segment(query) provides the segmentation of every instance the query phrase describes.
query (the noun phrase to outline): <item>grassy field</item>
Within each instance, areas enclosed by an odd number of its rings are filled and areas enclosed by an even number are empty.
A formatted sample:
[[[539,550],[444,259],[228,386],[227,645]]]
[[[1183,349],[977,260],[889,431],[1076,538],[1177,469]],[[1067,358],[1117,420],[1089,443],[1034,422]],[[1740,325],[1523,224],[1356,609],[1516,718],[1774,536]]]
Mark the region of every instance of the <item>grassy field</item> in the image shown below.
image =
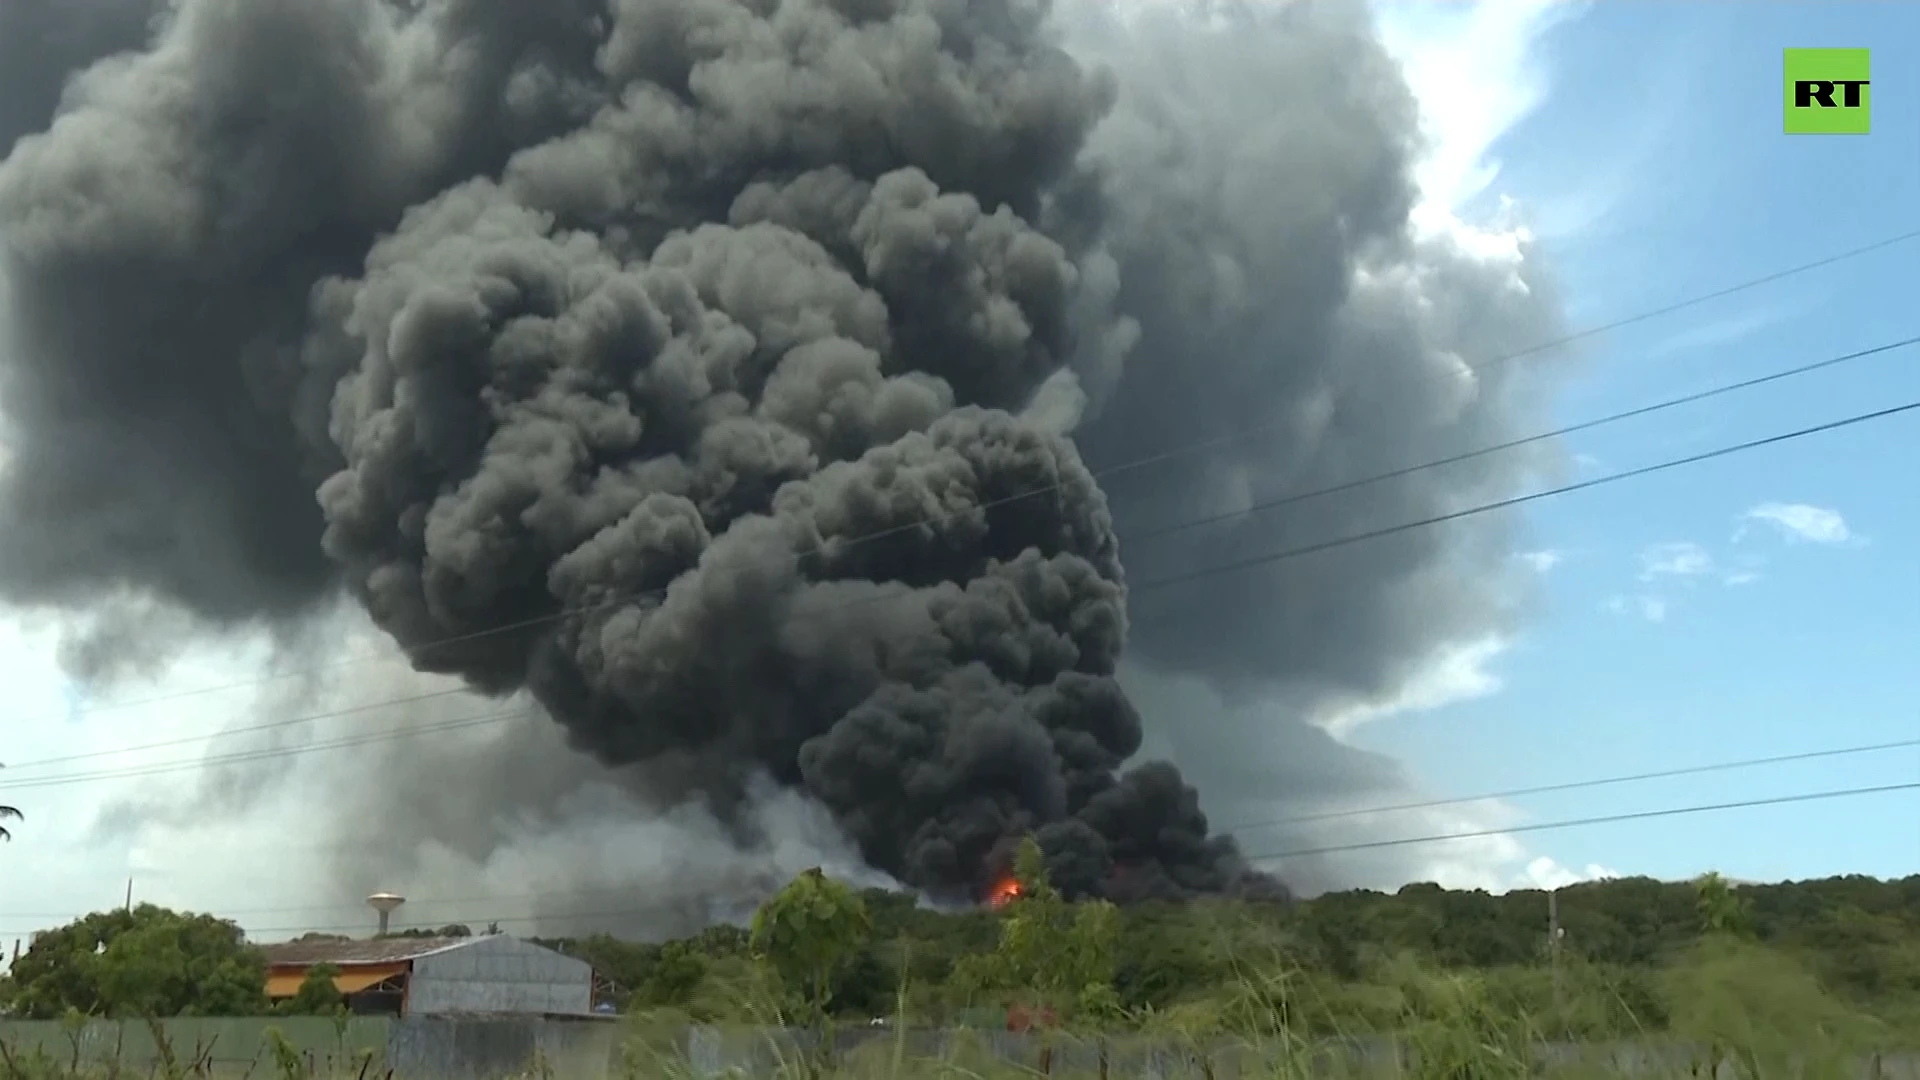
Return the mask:
[[[1392,964],[1364,983],[1325,986],[1280,967],[1252,968],[1219,995],[1155,1013],[1073,1021],[1044,1034],[915,1026],[907,994],[883,1027],[869,1021],[837,1023],[829,1051],[807,1050],[807,1035],[777,1026],[778,1012],[746,984],[735,988],[735,1018],[701,1024],[676,1011],[642,1014],[602,1028],[594,1045],[579,1044],[566,1065],[537,1052],[526,1060],[480,1065],[471,1054],[432,1075],[390,1072],[375,1029],[318,1018],[162,1021],[157,1028],[131,1021],[116,1064],[100,1034],[77,1022],[61,1028],[64,1039],[0,1042],[0,1080],[104,1080],[137,1077],[310,1080],[399,1076],[399,1080],[448,1080],[476,1076],[599,1080],[603,1077],[703,1078],[727,1075],[766,1080],[1002,1080],[1040,1076],[1137,1080],[1306,1080],[1310,1078],[1438,1080],[1606,1076],[1920,1080],[1915,1032],[1835,1000],[1785,956],[1762,946],[1729,942],[1704,948],[1663,972],[1657,1026],[1605,1037],[1581,1037],[1581,1031],[1617,1030],[1631,1021],[1635,994],[1616,992],[1578,967],[1496,977]],[[1553,1006],[1536,1012],[1530,1004],[1541,978],[1547,983]]]
[[[1073,1023],[1054,1033],[940,1032],[900,1029],[841,1031],[830,1054],[805,1054],[795,1039],[708,1027],[708,1045],[684,1038],[685,1018],[669,1014],[636,1019],[625,1051],[631,1076],[713,1076],[733,1069],[757,1077],[824,1075],[839,1080],[939,1077],[1155,1077],[1164,1080],[1359,1078],[1430,1080],[1606,1076],[1920,1080],[1920,1031],[1848,1005],[1829,994],[1787,955],[1762,946],[1729,941],[1707,944],[1663,970],[1654,988],[1611,986],[1590,969],[1573,966],[1489,974],[1441,971],[1411,963],[1390,964],[1367,982],[1327,984],[1281,966],[1253,967],[1220,994],[1146,1015],[1115,1017],[1103,1024]],[[1656,1014],[1637,1024],[1636,1008]]]

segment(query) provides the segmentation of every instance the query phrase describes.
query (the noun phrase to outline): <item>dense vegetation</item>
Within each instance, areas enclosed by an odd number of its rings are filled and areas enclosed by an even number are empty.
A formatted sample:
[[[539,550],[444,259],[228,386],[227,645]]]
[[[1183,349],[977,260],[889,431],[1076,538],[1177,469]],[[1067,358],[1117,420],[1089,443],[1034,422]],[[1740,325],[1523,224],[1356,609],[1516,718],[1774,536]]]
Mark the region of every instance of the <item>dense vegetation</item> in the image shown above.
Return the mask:
[[[1660,1030],[1672,1020],[1675,972],[1712,954],[1725,961],[1740,944],[1744,959],[1800,980],[1843,1007],[1906,1031],[1920,1030],[1920,875],[1891,882],[1861,876],[1735,888],[1713,877],[1689,884],[1634,878],[1585,883],[1558,891],[1559,955],[1549,949],[1547,894],[1525,890],[1497,895],[1412,884],[1395,893],[1343,892],[1289,905],[1206,904],[1128,906],[1081,923],[1095,957],[1078,961],[1093,974],[1066,974],[1067,959],[1058,956],[1026,976],[983,970],[982,958],[1005,952],[1007,931],[1036,900],[1032,887],[1005,910],[944,913],[918,908],[909,897],[872,890],[857,894],[871,929],[836,975],[825,1008],[842,1017],[889,1016],[902,998],[918,1021],[1000,1023],[1004,1006],[1022,997],[1080,995],[1086,986],[1036,986],[1051,973],[1104,986],[1103,1023],[1126,1025],[1169,1010],[1230,1009],[1252,977],[1284,971],[1294,1000],[1291,1023],[1347,1031],[1358,1018],[1384,1023],[1400,1003],[1387,988],[1413,971],[1470,976],[1478,986],[1577,1037]],[[599,936],[547,942],[589,961],[620,986],[631,1009],[673,1008],[700,1017],[725,1018],[740,1009],[739,981],[751,975],[753,949],[745,931],[719,926],[687,940],[645,944]],[[1077,905],[1061,905],[1044,937],[1071,945]]]
[[[1779,1028],[1752,1018],[1775,1012],[1881,1043],[1913,1045],[1920,1030],[1920,876],[1890,882],[1860,877],[1735,888],[1713,877],[1685,884],[1629,879],[1578,885],[1557,895],[1563,938],[1550,950],[1547,895],[1533,890],[1494,895],[1414,884],[1392,895],[1352,891],[1292,904],[1067,904],[1049,889],[1035,850],[1022,858],[1020,894],[1001,911],[935,912],[883,891],[854,892],[817,874],[804,875],[762,908],[751,929],[717,927],[685,940],[645,944],[600,936],[546,942],[591,962],[618,985],[627,1011],[709,1020],[780,1019],[790,1024],[905,1014],[914,1024],[1003,1025],[1011,1006],[1075,1029],[1256,1035],[1279,1027],[1297,1036],[1396,1032],[1471,999],[1489,1016],[1522,1017],[1538,1039],[1591,1040],[1725,1026]],[[264,960],[233,923],[143,906],[95,914],[37,937],[0,985],[0,1009],[17,1017],[325,1014],[341,1007],[323,971],[292,1001],[270,1008],[264,993]]]
[[[258,1015],[270,1011],[265,992],[267,965],[261,952],[247,944],[239,927],[209,915],[181,913],[149,904],[95,913],[57,929],[38,934],[0,982],[0,1010],[25,1019],[56,1019],[72,1012],[89,1016],[137,1017]]]

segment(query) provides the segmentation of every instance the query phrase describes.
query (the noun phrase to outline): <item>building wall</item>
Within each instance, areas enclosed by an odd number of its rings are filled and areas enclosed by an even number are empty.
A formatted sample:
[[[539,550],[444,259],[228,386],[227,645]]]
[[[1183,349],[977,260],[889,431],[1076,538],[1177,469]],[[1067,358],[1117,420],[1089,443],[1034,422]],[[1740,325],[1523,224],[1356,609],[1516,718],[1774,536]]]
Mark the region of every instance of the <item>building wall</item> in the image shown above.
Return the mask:
[[[589,964],[503,934],[476,938],[470,944],[415,959],[409,985],[408,1012],[413,1015],[495,1013],[591,1015],[593,974]]]
[[[529,1017],[499,1017],[411,1016],[394,1023],[385,1062],[398,1080],[495,1080],[502,1077],[548,1076],[570,1080],[607,1080],[620,1060],[620,1025],[600,1019],[558,1020]]]

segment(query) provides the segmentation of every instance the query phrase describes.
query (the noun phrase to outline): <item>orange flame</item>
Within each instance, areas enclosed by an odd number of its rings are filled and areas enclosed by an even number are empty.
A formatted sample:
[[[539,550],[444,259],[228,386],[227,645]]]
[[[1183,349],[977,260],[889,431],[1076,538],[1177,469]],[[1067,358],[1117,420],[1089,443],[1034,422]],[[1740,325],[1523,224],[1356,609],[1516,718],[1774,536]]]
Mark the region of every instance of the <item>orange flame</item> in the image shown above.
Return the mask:
[[[989,892],[987,899],[988,906],[994,909],[1000,909],[1022,893],[1018,880],[1008,876],[996,883]]]

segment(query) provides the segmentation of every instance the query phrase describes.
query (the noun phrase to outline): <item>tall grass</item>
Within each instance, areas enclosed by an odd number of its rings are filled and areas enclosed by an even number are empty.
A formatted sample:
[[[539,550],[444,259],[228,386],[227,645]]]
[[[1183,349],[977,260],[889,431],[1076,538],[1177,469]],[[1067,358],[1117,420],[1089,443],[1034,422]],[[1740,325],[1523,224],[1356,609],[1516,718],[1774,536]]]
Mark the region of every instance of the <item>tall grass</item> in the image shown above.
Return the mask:
[[[835,1039],[816,1040],[780,1026],[781,1008],[763,980],[739,971],[703,987],[689,1011],[666,1011],[628,1017],[617,1058],[592,1078],[707,1079],[701,1066],[731,1065],[757,1080],[1008,1080],[1046,1076],[1072,1080],[1482,1080],[1608,1077],[1833,1080],[1920,1080],[1919,1039],[1833,997],[1786,955],[1748,944],[1713,940],[1661,971],[1615,972],[1582,967],[1469,972],[1437,970],[1401,959],[1381,959],[1365,983],[1339,982],[1290,967],[1276,957],[1236,963],[1234,978],[1209,993],[1159,1010],[1067,1021],[1059,1030],[1018,1039],[998,1031],[939,1030],[911,1004],[922,995],[903,990],[885,1028],[849,1024]],[[115,1065],[84,1061],[79,1055],[25,1054],[0,1044],[0,1080],[115,1080],[154,1076],[175,1080],[371,1080],[392,1077],[372,1055],[336,1054],[296,1048],[275,1030],[264,1040],[250,1066],[214,1065],[209,1048],[177,1049],[164,1041],[157,1061]],[[576,1080],[537,1060],[504,1077]]]
[[[947,1032],[929,1041],[906,1006],[913,996],[904,992],[886,1031],[859,1033],[832,1052],[807,1051],[805,1040],[759,1025],[776,1009],[754,998],[747,983],[730,987],[739,1015],[708,1017],[720,1031],[733,1027],[731,1063],[769,1080],[1009,1080],[1016,1077],[1190,1080],[1496,1080],[1543,1077],[1721,1078],[1725,1080],[1920,1080],[1920,1034],[1884,1023],[1828,994],[1787,955],[1755,945],[1715,939],[1661,970],[1610,971],[1577,964],[1487,972],[1438,971],[1403,959],[1385,959],[1365,983],[1338,982],[1290,967],[1276,958],[1236,965],[1235,977],[1210,995],[1096,1024],[1069,1020],[1059,1031],[1018,1040],[993,1032]],[[670,1033],[686,1031],[685,1014],[635,1018],[636,1031],[658,1024],[645,1056],[629,1055],[627,1074],[691,1079],[702,1073]]]

